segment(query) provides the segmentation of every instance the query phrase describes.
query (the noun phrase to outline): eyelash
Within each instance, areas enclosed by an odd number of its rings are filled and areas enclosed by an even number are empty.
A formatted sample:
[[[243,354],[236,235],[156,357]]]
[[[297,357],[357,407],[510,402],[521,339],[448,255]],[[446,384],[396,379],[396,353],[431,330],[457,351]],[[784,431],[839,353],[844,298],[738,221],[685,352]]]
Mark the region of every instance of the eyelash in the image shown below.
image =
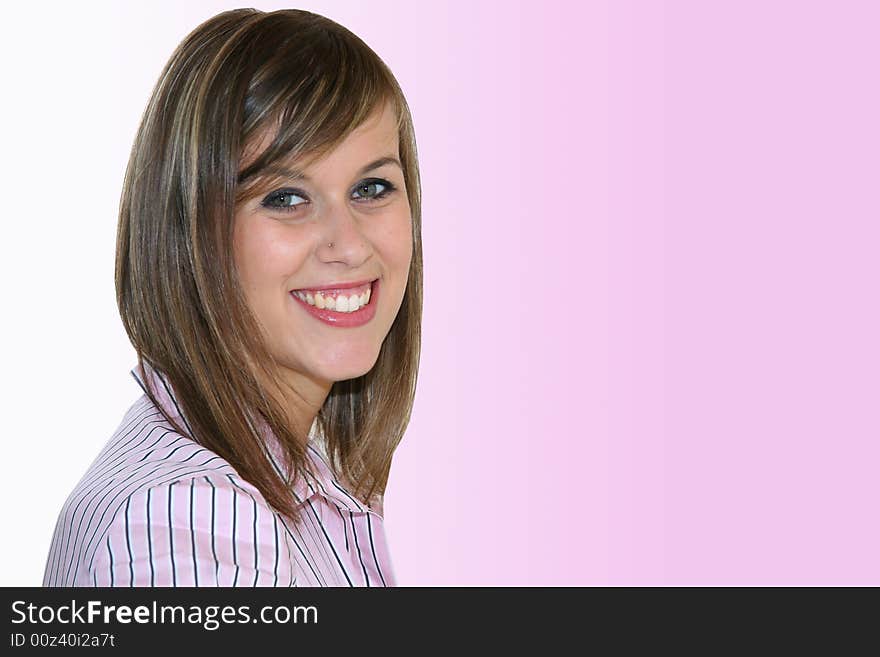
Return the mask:
[[[266,196],[261,203],[262,206],[273,211],[290,212],[297,212],[299,207],[305,205],[309,202],[307,196],[299,190],[285,188],[273,192]],[[390,182],[386,180],[377,178],[370,178],[360,182],[355,188],[355,191],[376,184],[383,186],[384,190],[369,198],[363,199],[363,202],[369,203],[383,199],[396,190],[396,187]],[[294,205],[284,206],[272,205],[273,201],[289,196],[295,196],[305,199],[305,202]]]

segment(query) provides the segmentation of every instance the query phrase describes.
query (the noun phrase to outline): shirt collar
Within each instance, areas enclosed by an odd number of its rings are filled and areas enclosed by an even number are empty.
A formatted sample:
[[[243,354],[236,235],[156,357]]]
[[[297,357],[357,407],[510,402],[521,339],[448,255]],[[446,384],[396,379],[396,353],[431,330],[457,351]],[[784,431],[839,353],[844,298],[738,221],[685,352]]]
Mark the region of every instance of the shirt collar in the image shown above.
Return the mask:
[[[314,424],[309,434],[306,453],[308,458],[307,470],[304,476],[298,477],[291,488],[297,507],[304,505],[315,495],[319,495],[352,512],[367,512],[377,505],[367,506],[357,499],[335,475],[326,457]],[[173,388],[165,375],[146,361],[142,361],[143,368],[136,366],[131,370],[131,374],[146,394],[148,381],[166,415],[182,421],[192,437],[193,433],[178,403]],[[262,418],[256,420],[256,429],[263,439],[270,462],[283,478],[286,470],[282,465],[280,446],[274,433]],[[381,508],[381,499],[377,499],[378,509]]]

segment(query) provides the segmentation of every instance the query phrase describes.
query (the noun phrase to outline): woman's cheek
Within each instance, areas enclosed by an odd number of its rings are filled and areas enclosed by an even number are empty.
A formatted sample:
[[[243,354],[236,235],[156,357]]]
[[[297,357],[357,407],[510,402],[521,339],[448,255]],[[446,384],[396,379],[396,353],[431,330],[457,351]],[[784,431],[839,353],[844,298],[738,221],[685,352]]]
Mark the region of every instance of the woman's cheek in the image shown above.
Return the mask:
[[[262,217],[260,221],[252,221],[243,227],[241,238],[243,264],[251,279],[259,279],[265,283],[280,277],[285,279],[293,277],[304,258],[308,243],[308,237],[303,231],[294,229],[279,222]]]
[[[383,250],[396,260],[408,259],[412,251],[412,221],[408,209],[394,214],[384,223],[381,238]]]

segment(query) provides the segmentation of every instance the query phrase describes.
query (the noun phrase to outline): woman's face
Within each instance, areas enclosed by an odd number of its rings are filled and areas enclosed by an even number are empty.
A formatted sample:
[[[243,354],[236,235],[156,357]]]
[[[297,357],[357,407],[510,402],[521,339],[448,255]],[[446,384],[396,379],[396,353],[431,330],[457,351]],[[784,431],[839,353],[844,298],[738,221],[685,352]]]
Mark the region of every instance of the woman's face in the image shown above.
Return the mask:
[[[267,193],[245,200],[236,208],[234,234],[234,258],[248,303],[263,328],[270,350],[282,367],[284,378],[308,396],[309,390],[327,392],[332,382],[358,377],[371,370],[403,300],[412,254],[412,220],[402,170],[398,162],[398,138],[395,115],[389,105],[376,112],[331,153],[301,170],[303,177],[286,176]],[[341,310],[364,302],[368,303],[353,313]],[[386,157],[390,160],[366,171],[368,166]],[[344,286],[364,281],[368,284],[352,288]]]

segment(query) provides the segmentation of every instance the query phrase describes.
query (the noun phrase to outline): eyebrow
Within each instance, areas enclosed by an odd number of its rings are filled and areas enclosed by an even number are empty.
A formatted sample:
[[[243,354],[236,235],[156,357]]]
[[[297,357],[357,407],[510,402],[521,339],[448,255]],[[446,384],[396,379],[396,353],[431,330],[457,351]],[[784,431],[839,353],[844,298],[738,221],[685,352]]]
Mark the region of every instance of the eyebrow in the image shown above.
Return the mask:
[[[274,166],[270,166],[263,170],[266,173],[270,173],[280,175],[291,180],[301,180],[310,181],[310,178],[302,170],[296,169],[289,169],[284,167]],[[389,164],[393,164],[403,170],[401,163],[396,157],[390,156],[384,156],[373,161],[362,168],[356,174],[361,175],[373,170]]]

